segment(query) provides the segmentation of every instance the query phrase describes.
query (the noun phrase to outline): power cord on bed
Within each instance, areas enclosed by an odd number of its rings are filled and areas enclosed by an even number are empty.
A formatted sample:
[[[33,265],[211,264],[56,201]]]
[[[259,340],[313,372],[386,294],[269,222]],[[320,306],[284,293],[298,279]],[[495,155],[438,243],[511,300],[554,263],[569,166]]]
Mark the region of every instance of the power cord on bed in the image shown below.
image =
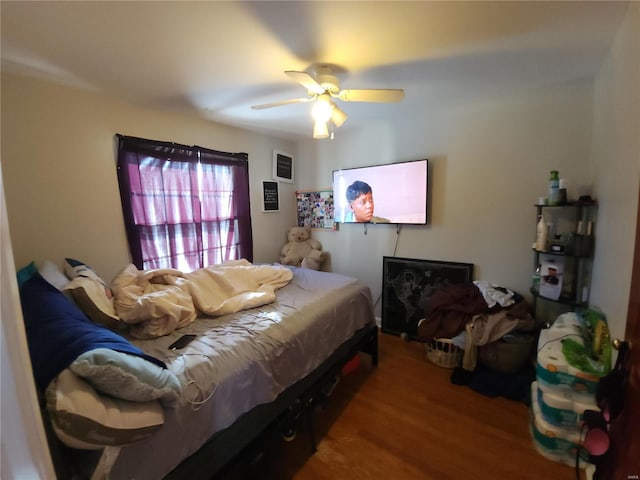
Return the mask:
[[[184,374],[187,380],[187,382],[183,390],[182,395],[191,405],[191,408],[195,411],[199,410],[203,404],[210,400],[216,391],[218,384],[215,384],[211,392],[207,394],[197,383],[194,379],[189,376],[187,368],[187,362],[185,357],[189,356],[206,357],[204,354],[180,354],[175,357],[183,359],[184,365]],[[196,388],[196,393],[193,400],[188,398],[187,397],[187,392],[190,387]],[[201,401],[196,399],[200,397],[204,397]]]

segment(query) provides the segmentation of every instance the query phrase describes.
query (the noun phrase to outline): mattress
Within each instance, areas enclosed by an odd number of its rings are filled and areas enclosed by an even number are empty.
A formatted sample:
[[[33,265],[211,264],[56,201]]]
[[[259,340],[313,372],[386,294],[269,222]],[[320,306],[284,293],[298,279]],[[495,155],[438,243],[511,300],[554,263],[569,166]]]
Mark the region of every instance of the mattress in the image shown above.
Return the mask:
[[[272,304],[220,317],[203,317],[171,335],[152,340],[131,340],[144,351],[163,361],[180,379],[184,392],[176,408],[165,411],[165,425],[147,441],[121,448],[110,472],[110,478],[146,480],[162,478],[201,447],[212,435],[232,425],[236,419],[256,406],[274,401],[284,390],[313,371],[344,342],[365,326],[376,324],[369,288],[354,278],[338,274],[291,267],[294,273],[291,283],[277,291],[277,300]],[[194,333],[198,337],[182,350],[170,351],[168,346],[182,335]]]

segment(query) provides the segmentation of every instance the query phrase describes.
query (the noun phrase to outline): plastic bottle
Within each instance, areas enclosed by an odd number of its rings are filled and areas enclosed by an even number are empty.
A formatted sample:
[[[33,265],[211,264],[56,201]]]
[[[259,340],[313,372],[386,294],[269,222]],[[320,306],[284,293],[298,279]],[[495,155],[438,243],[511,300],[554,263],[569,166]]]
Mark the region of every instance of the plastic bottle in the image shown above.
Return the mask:
[[[533,292],[538,293],[539,293],[540,284],[541,278],[541,265],[538,265],[533,275],[532,282],[532,288]]]
[[[560,199],[559,202],[562,206],[568,202],[567,183],[566,179],[559,179],[559,195]]]
[[[557,170],[553,170],[550,172],[549,187],[549,192],[548,205],[560,205],[560,186],[559,175]]]
[[[573,251],[573,255],[580,256],[584,255],[584,222],[579,219],[574,237]]]
[[[586,225],[586,234],[582,238],[582,249],[581,254],[586,256],[590,255],[593,245],[593,235],[592,237],[593,229],[593,221],[588,221]]]
[[[541,215],[537,224],[536,229],[536,236],[535,249],[542,252],[547,251],[548,235],[548,227],[544,220],[543,216]]]

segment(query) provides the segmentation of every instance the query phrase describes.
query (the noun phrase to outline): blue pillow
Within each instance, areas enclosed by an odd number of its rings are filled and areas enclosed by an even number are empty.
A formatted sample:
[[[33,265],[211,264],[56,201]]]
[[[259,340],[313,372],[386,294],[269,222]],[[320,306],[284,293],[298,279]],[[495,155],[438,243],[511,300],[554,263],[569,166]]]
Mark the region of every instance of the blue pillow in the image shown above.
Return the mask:
[[[79,308],[62,293],[44,279],[38,272],[20,286],[20,294],[29,350],[36,384],[44,391],[51,381],[80,355],[95,348],[106,348],[141,357],[165,369],[167,367],[163,362],[147,354],[116,333],[89,320]]]
[[[33,261],[26,266],[17,271],[17,281],[19,286],[23,285],[27,281],[36,273],[38,272],[37,267]]]

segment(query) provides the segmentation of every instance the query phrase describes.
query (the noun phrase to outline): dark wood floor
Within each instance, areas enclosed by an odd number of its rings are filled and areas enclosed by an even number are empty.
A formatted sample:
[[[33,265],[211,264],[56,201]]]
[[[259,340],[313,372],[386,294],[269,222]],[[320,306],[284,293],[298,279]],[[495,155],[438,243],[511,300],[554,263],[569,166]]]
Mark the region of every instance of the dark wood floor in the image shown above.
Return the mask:
[[[363,354],[358,370],[342,378],[328,401],[316,409],[313,418],[315,435],[318,440],[317,452],[311,456],[310,437],[306,429],[300,430],[292,442],[284,442],[275,434],[250,467],[246,458],[240,476],[237,469],[227,478],[255,478],[275,480],[398,479],[468,480],[523,479],[575,479],[574,472],[571,467],[545,459],[534,449],[529,430],[529,411],[524,403],[500,397],[490,398],[467,387],[451,384],[451,370],[436,366],[427,360],[422,344],[402,341],[399,337],[380,334],[380,364],[373,369],[367,356]]]

